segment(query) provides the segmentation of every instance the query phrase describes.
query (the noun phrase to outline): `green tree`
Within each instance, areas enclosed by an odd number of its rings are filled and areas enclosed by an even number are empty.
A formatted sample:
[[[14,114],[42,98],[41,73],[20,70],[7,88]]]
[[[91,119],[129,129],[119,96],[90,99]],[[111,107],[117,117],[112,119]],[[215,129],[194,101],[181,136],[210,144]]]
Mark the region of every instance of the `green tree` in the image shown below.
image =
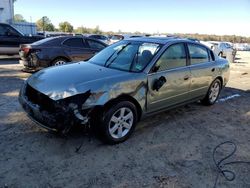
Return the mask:
[[[15,14],[14,17],[14,21],[17,22],[26,22],[26,21],[21,14]]]
[[[65,32],[72,32],[74,28],[73,27],[69,22],[65,21],[60,23],[59,24],[59,30]]]
[[[82,27],[78,27],[73,31],[76,33],[83,33],[87,34],[91,33],[91,31],[92,29],[81,26]]]
[[[37,28],[38,30],[43,31],[43,30],[46,31],[54,31],[55,29],[54,25],[51,23],[50,19],[46,16],[43,17],[36,22]]]
[[[93,30],[92,32],[95,34],[101,34],[104,33],[100,30],[99,26],[96,26]]]

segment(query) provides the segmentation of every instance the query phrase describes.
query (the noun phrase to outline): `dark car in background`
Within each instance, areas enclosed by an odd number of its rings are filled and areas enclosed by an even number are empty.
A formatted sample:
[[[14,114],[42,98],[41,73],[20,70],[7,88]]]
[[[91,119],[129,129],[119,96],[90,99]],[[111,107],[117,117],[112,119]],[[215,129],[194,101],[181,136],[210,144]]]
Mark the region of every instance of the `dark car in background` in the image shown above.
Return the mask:
[[[65,64],[66,62],[79,61],[84,61],[89,59],[101,50],[105,48],[108,45],[98,40],[85,37],[67,36],[59,37],[53,37],[44,39],[31,44],[26,44],[20,45],[19,56],[20,54],[20,63],[26,68],[23,70],[39,70],[46,67],[57,65]]]
[[[93,38],[101,41],[107,44],[109,44],[110,40],[109,38],[103,35],[94,34],[92,35],[87,36],[90,38]]]
[[[43,36],[26,36],[16,29],[10,25],[9,24],[1,23],[0,24],[0,55],[11,55],[18,54],[18,52],[20,44],[27,44],[32,43],[36,41],[40,40],[44,38]]]

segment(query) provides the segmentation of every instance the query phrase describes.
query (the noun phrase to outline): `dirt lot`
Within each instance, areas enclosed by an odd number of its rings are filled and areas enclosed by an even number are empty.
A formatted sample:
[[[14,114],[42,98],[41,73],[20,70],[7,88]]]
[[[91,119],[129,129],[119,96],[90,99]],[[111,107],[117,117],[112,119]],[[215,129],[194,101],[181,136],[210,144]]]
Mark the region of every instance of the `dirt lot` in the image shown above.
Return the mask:
[[[241,96],[226,100],[220,100],[215,106],[205,107],[198,103],[192,104],[159,114],[153,117],[146,119],[139,123],[135,132],[131,138],[124,143],[113,146],[104,145],[93,136],[90,141],[78,131],[74,131],[66,138],[60,137],[38,127],[25,115],[18,103],[17,96],[21,84],[30,74],[21,72],[21,66],[14,60],[7,57],[1,57],[0,64],[0,181],[0,187],[124,187],[165,187],[176,188],[180,187],[191,188],[213,187],[217,171],[212,159],[213,148],[218,144],[227,140],[232,140],[237,144],[238,149],[233,159],[250,161],[250,57],[250,52],[240,52],[237,56],[237,63],[231,64],[231,79],[227,86],[222,93],[221,98],[228,97],[237,94]],[[220,176],[217,187],[235,187],[239,188],[250,187],[250,165],[234,164],[227,167],[236,171],[236,179],[230,183]],[[77,154],[74,150],[84,141],[82,149]],[[217,154],[225,157],[222,151]],[[224,152],[229,152],[228,148],[224,148]]]

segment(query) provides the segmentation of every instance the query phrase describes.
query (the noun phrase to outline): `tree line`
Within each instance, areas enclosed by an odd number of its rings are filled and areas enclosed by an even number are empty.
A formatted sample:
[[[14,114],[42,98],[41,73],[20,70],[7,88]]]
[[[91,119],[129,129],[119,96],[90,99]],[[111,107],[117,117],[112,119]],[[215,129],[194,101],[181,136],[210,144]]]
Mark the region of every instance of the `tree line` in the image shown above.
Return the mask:
[[[47,16],[45,16],[36,21],[37,29],[39,31],[59,31],[68,33],[89,34],[91,33],[96,34],[104,34],[108,35],[115,34],[119,34],[123,33],[122,31],[114,32],[113,31],[105,32],[100,29],[98,25],[94,28],[88,28],[83,26],[75,28],[68,22],[66,21],[59,23],[58,28],[55,27]],[[188,34],[176,33],[173,35],[181,37],[192,38],[205,41],[226,41],[234,43],[250,43],[250,37],[246,37],[233,35],[218,35],[198,34],[199,33],[192,34]],[[22,15],[18,14],[17,14],[15,15],[14,16],[14,21],[19,22],[26,22]],[[148,34],[146,33],[136,32],[132,34]],[[168,35],[168,32],[164,34]]]

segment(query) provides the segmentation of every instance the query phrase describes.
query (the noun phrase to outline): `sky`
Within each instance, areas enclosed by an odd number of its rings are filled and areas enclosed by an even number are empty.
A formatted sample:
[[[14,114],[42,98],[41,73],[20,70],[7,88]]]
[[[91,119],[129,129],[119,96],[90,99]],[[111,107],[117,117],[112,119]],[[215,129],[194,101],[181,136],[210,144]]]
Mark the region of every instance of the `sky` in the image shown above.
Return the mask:
[[[250,0],[168,0],[112,0],[17,0],[14,5],[14,10],[15,14],[22,14],[26,20],[35,22],[43,16],[47,16],[57,28],[60,22],[67,21],[71,23],[76,28],[81,26],[93,28],[97,26],[104,31],[112,31],[135,32],[137,31],[149,33],[190,33],[226,35],[238,35],[250,37]]]

